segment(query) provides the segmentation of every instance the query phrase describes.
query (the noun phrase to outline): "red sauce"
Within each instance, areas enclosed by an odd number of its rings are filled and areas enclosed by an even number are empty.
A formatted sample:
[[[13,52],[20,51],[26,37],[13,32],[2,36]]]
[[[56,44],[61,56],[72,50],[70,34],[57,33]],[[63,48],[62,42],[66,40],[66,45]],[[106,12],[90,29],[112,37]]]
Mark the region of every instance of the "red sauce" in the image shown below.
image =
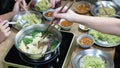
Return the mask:
[[[49,12],[45,13],[45,16],[48,17],[53,17],[53,12]]]
[[[61,25],[67,27],[67,26],[71,26],[72,24],[72,23],[66,20],[65,20],[61,22]]]
[[[92,44],[93,41],[89,38],[87,37],[83,37],[83,38],[78,41],[81,43],[81,44],[86,46]]]

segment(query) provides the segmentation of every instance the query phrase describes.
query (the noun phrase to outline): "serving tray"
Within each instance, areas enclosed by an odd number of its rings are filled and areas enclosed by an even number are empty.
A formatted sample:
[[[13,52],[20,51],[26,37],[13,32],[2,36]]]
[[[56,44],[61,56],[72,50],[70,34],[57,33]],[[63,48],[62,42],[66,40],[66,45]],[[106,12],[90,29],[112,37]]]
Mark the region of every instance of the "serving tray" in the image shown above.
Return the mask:
[[[63,64],[66,57],[68,51],[72,43],[74,36],[74,34],[73,33],[61,31],[62,35],[63,39],[62,37],[62,42],[60,46],[60,55],[58,55],[58,57],[50,62],[45,64],[39,64],[38,62],[38,65],[31,64],[26,62],[22,59],[21,58],[18,51],[15,47],[15,45],[13,45],[7,54],[4,59],[5,65],[6,63],[6,68],[10,68],[13,67],[11,68],[15,67],[30,68],[41,68],[39,67],[44,68],[52,68],[50,67],[57,68],[61,68]]]

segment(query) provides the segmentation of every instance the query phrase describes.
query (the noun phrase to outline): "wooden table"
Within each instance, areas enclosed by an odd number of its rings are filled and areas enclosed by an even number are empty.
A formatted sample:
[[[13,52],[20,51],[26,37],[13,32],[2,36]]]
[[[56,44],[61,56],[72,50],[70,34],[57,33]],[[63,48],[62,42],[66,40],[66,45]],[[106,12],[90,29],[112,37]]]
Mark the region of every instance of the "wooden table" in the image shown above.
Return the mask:
[[[12,31],[10,36],[3,42],[0,44],[0,68],[4,68],[4,64],[5,65],[3,62],[4,58],[8,52],[11,47],[13,46],[14,42],[14,38],[16,34],[18,31],[13,28],[11,28],[11,32]],[[87,33],[85,32],[84,32],[78,29],[78,24],[76,23],[74,23],[73,26],[69,32],[72,32],[75,36],[76,37],[81,34],[83,33]],[[115,48],[105,48],[94,45],[93,48],[95,48],[105,51],[111,55],[112,57],[113,58],[114,58],[115,50]],[[72,53],[72,57],[70,58],[72,58],[76,55],[78,51],[83,50],[82,48],[76,46],[76,51],[75,49]],[[69,64],[68,62],[69,67],[68,65],[68,68],[72,68],[71,59]]]

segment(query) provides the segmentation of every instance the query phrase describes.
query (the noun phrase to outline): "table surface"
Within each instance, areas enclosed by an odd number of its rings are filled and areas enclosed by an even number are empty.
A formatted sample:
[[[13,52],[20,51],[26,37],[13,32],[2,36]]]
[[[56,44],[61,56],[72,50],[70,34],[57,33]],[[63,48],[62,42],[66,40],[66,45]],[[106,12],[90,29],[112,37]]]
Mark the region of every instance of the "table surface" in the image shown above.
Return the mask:
[[[1,43],[0,44],[0,68],[4,68],[3,65],[4,67],[4,62],[3,64],[4,58],[12,46],[13,46],[14,42],[14,38],[16,34],[18,31],[16,29],[12,28],[11,29],[11,33],[9,37],[4,41]],[[72,26],[71,30],[68,32],[72,32],[75,36],[76,37],[81,34],[83,33],[87,33],[83,31],[78,28],[78,23],[74,23]],[[109,53],[112,57],[114,60],[115,48],[114,47],[110,48],[106,48],[100,47],[95,45],[94,48],[97,48],[105,51]],[[77,52],[84,49],[80,48],[77,48],[76,46],[76,50],[73,52],[73,55],[75,56],[77,54],[75,53],[74,52]],[[72,67],[72,63],[71,65],[70,63],[71,66],[68,67],[71,68]]]

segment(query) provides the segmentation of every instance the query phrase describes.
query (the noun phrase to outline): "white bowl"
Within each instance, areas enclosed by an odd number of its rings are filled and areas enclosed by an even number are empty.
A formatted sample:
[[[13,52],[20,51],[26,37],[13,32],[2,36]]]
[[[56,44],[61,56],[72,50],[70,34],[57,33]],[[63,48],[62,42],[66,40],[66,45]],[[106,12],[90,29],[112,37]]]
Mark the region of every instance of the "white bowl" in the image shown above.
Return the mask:
[[[49,9],[43,12],[43,16],[45,19],[50,21],[53,20],[53,14],[55,10],[56,9]],[[51,17],[51,15],[52,15],[52,16]]]
[[[79,36],[78,35],[77,41],[78,45],[83,48],[89,48],[93,45],[95,41],[93,37],[91,35],[87,34],[83,34]],[[82,40],[81,41],[81,39],[82,39]]]
[[[71,21],[70,23],[72,23],[72,24],[69,24],[69,23],[64,26],[62,25],[63,22],[66,23],[64,21],[67,21],[67,20],[63,19],[60,20],[59,25],[63,30],[70,30],[73,24]],[[69,22],[69,21],[68,22]]]
[[[79,28],[84,31],[88,31],[90,28],[87,27],[87,26],[80,24],[79,23]]]

